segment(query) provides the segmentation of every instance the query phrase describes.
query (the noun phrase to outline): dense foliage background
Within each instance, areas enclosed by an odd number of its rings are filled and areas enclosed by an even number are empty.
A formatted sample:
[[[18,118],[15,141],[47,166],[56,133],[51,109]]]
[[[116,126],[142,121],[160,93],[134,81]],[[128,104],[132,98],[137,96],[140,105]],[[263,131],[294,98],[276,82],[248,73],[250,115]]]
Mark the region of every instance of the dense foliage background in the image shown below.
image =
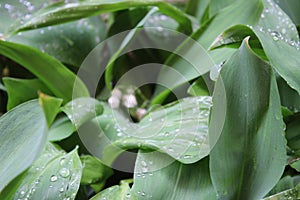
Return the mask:
[[[0,70],[1,74],[0,91],[0,199],[81,199],[103,200],[120,199],[203,199],[207,200],[222,199],[300,199],[300,152],[300,97],[299,7],[300,0],[198,0],[167,2],[155,0],[67,0],[63,1],[17,0],[0,0]]]

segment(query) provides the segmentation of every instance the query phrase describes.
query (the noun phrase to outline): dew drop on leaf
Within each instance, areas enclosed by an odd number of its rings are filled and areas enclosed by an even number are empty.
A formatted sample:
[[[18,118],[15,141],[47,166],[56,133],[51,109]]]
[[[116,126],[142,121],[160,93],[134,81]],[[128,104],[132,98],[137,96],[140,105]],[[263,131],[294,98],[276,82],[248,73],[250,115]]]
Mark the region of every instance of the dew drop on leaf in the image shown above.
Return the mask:
[[[59,178],[55,175],[53,175],[50,177],[50,181],[53,182],[57,181],[58,179]]]
[[[65,168],[62,168],[59,172],[60,176],[64,177],[62,178],[67,178],[70,174],[70,173],[69,169]]]
[[[65,162],[65,158],[61,158],[60,161],[60,165],[63,166],[64,165],[66,161]]]

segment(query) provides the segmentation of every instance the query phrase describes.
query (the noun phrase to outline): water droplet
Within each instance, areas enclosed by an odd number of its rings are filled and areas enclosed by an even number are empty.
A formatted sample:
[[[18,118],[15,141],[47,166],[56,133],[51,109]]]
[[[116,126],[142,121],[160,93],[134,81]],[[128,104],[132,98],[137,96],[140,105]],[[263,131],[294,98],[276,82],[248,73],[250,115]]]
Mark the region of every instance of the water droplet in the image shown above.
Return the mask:
[[[123,133],[122,132],[118,132],[117,135],[119,137],[123,136]]]
[[[60,176],[62,176],[64,178],[68,177],[70,174],[70,173],[69,169],[65,168],[62,168],[59,172]]]
[[[262,20],[264,17],[265,19],[265,14],[263,12],[261,15]]]
[[[24,197],[26,193],[25,191],[21,191],[20,193],[20,197]]]
[[[39,178],[38,180],[37,178],[35,181],[35,184],[39,184],[40,182]]]
[[[168,137],[166,136],[169,136],[170,133],[169,132],[165,132],[164,135],[164,136]]]
[[[148,168],[146,167],[142,167],[142,172],[144,173],[148,172]]]
[[[158,32],[162,32],[163,31],[163,27],[159,26],[158,25],[157,30]]]
[[[183,158],[186,159],[192,158],[192,156],[190,155],[184,155]]]
[[[61,166],[65,165],[66,161],[65,158],[61,158],[60,160],[60,164]]]
[[[58,179],[59,178],[55,175],[53,175],[50,177],[50,181],[53,182],[57,181]]]
[[[148,120],[150,122],[152,122],[153,120],[150,116]]]
[[[278,41],[280,37],[280,34],[278,32],[274,31],[270,33],[272,34],[271,35],[274,41]]]
[[[144,192],[142,192],[141,195],[144,196],[147,194]]]
[[[284,28],[281,30],[282,34],[286,34],[287,32],[285,28]]]
[[[59,190],[60,193],[64,192],[64,188],[62,186]]]

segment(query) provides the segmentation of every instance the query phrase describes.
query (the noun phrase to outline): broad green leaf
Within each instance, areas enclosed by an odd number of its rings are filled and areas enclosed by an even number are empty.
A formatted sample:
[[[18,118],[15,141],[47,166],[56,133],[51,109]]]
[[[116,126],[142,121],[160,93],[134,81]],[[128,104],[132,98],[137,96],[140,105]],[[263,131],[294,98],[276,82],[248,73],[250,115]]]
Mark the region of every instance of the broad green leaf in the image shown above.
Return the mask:
[[[300,185],[296,186],[295,188],[287,190],[271,196],[263,199],[264,200],[281,200],[292,199],[290,200],[295,199],[299,199],[300,197],[300,188],[299,190]]]
[[[205,199],[212,200],[217,199],[209,174],[209,167],[208,158],[204,158],[196,163],[187,165],[181,163],[164,154],[157,152],[148,153],[140,151],[138,155],[135,167],[134,182],[132,189],[137,195],[138,199],[170,199],[174,200],[191,199]]]
[[[31,47],[26,46],[14,43],[4,41],[0,40],[0,54],[11,59],[24,67],[32,73],[43,82],[54,95],[65,100],[63,101],[65,102],[69,101],[73,98],[80,97],[89,96],[89,92],[83,82],[73,73],[58,61],[52,57],[37,50]],[[76,91],[73,91],[74,85],[76,85]]]
[[[37,100],[34,100],[27,102],[20,105],[3,115],[0,119],[0,136],[1,140],[0,151],[1,152],[0,157],[1,162],[0,171],[0,191],[2,191],[7,184],[18,175],[28,168],[34,161],[38,156],[42,150],[46,141],[47,125],[43,112]]]
[[[289,15],[289,16],[293,21],[296,25],[300,25],[300,14],[298,10],[298,9],[300,6],[300,1],[296,0],[276,0],[275,2],[279,5],[282,10]]]
[[[171,104],[152,112],[139,123],[132,123],[118,111],[114,110],[103,104],[104,109],[104,113],[96,119],[86,123],[78,129],[79,135],[89,151],[101,159],[106,165],[111,165],[117,156],[125,150],[131,149],[157,150],[169,155],[180,162],[187,163],[193,163],[208,155],[210,151],[208,132],[208,120],[211,104],[211,97],[204,96],[202,97],[187,98],[175,103]]]
[[[213,97],[213,106],[224,105],[224,95],[226,95],[226,109],[225,122],[219,139],[210,154],[210,170],[213,184],[218,194],[220,199],[260,199],[266,195],[273,187],[280,178],[285,167],[286,159],[285,141],[279,96],[276,83],[275,76],[270,66],[258,58],[250,48],[248,42],[249,38],[246,38],[240,48],[224,65],[221,71],[221,75],[217,81]],[[221,123],[213,118],[211,118],[210,124]],[[215,112],[219,112],[212,107],[212,116]],[[215,94],[221,94],[223,90],[223,97]],[[220,86],[221,81],[224,85],[224,88]]]
[[[300,61],[299,40],[298,33],[294,24],[282,10],[272,1],[264,0],[264,4],[265,8],[257,25],[252,28],[255,33],[259,39],[262,45],[266,55],[269,59],[270,63],[276,70],[281,77],[285,79],[288,84],[300,94],[300,83],[299,79],[300,75]]]
[[[48,136],[48,140],[51,141],[60,141],[67,138],[73,134],[76,130],[76,128],[69,119],[68,117],[62,117],[54,122],[52,126],[50,128]]]
[[[20,176],[13,180],[8,186],[0,195],[1,199],[21,199],[25,198],[32,199],[54,199],[63,200],[67,198],[71,199],[75,199],[76,194],[79,188],[80,180],[82,172],[82,166],[76,149],[67,154],[64,152],[55,148],[52,144],[48,144],[45,149],[43,153],[33,164],[27,171]]]
[[[97,184],[101,183],[105,183],[106,179],[112,175],[113,173],[112,169],[111,169],[103,164],[102,163],[100,160],[95,157],[89,155],[85,155],[80,157],[82,163],[84,167],[83,168],[82,176],[81,180],[81,184],[84,185]]]
[[[0,39],[6,31],[7,31],[11,24],[12,24],[18,20],[22,17],[26,18],[28,17],[39,9],[47,5],[47,2],[40,0],[21,1],[19,0],[0,0],[0,5],[1,3],[0,10],[0,16],[1,20],[0,29]]]
[[[81,125],[90,120],[103,113],[103,109],[99,101],[93,98],[85,97],[81,97],[83,98],[78,98],[68,103],[63,107],[61,109],[69,118],[76,128],[79,128]]]
[[[42,27],[55,24],[63,23],[94,15],[110,12],[114,12],[130,8],[139,7],[145,7],[154,6],[159,8],[160,12],[169,16],[175,19],[179,23],[181,27],[186,33],[190,33],[192,31],[191,22],[185,14],[175,7],[165,2],[156,0],[147,0],[143,1],[137,0],[115,0],[93,1],[89,1],[85,0],[74,3],[69,3],[59,2],[42,9],[33,16],[28,19],[22,24],[12,28],[13,33],[25,30]]]
[[[9,110],[13,108],[22,103],[26,102],[26,101],[34,99],[38,97],[38,91],[43,92],[48,94],[52,94],[49,90],[40,80],[36,79],[21,79],[5,77],[3,80],[4,84],[5,84],[8,96],[7,110],[8,109]]]
[[[60,111],[60,107],[63,101],[63,100],[58,98],[52,97],[42,93],[39,93],[39,101],[42,108],[44,112],[48,126],[49,127],[51,126],[57,115]]]
[[[132,192],[131,191],[129,185],[126,181],[121,181],[121,185],[119,186],[120,185],[113,186],[102,191],[90,199],[92,200],[101,200],[105,199],[114,200],[136,200],[138,199],[134,193]]]
[[[51,26],[26,32],[20,33],[14,36],[7,39],[9,41],[22,44],[36,48],[56,58],[61,62],[77,67],[79,67],[84,59],[97,44],[105,38],[103,34],[106,30],[105,26],[103,22],[99,16],[90,18],[78,20],[77,22],[68,23],[55,26]]]

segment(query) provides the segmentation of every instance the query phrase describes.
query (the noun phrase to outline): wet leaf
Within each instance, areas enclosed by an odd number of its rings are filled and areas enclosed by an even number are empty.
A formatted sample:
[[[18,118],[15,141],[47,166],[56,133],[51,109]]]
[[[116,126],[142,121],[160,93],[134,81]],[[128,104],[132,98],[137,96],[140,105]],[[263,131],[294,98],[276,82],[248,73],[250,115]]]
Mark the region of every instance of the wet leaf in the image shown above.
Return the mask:
[[[13,179],[29,167],[35,160],[38,157],[42,150],[46,141],[47,125],[43,112],[37,100],[33,100],[27,102],[20,105],[3,115],[0,119],[0,135],[1,139],[0,152],[1,150],[0,158],[2,163],[0,169],[0,177],[1,181],[0,186],[0,191],[2,191],[7,184]]]
[[[225,199],[260,199],[269,192],[280,178],[284,170],[286,161],[285,142],[281,112],[280,102],[274,74],[271,67],[266,63],[258,58],[250,48],[248,42],[248,38],[246,38],[240,48],[224,65],[221,71],[221,75],[217,81],[213,97],[213,106],[224,105],[224,100],[226,109],[224,126],[220,130],[222,131],[219,139],[210,154],[210,170],[213,184],[220,198]],[[216,125],[221,124],[212,116],[210,124]],[[212,107],[212,115],[216,112],[219,112]],[[219,84],[224,83],[224,88]],[[223,94],[221,97],[216,94]]]

